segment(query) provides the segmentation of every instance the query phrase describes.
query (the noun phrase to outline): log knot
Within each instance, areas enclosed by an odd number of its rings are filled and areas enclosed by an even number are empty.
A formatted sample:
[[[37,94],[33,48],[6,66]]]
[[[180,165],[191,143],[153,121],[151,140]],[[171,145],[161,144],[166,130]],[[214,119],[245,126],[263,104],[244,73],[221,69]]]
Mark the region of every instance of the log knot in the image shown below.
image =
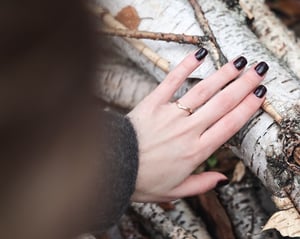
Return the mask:
[[[297,174],[300,174],[300,120],[298,119],[285,119],[281,122],[280,126],[281,126],[278,137],[282,142],[282,146],[283,146],[282,150],[284,155],[284,159],[288,166],[291,171]]]

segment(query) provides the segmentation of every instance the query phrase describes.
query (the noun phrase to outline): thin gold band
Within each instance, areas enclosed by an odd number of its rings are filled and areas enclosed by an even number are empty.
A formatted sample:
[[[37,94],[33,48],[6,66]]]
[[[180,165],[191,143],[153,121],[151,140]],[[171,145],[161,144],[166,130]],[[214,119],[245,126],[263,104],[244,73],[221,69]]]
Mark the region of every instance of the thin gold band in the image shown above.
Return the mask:
[[[179,101],[174,102],[176,103],[176,105],[178,108],[183,110],[189,113],[190,116],[193,112],[194,111],[190,108],[181,104]]]

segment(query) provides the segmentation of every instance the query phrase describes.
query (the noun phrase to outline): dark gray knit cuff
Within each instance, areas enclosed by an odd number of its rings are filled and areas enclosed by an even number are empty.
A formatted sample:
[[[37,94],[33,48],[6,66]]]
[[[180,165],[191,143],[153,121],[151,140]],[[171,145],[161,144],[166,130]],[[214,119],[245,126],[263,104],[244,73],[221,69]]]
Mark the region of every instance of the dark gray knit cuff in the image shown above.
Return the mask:
[[[138,166],[138,144],[136,134],[132,124],[128,118],[114,113],[105,113],[102,118],[101,135],[102,139],[101,146],[101,152],[103,152],[100,171],[100,180],[106,182],[102,185],[100,185],[99,199],[99,203],[101,203],[97,226],[98,229],[106,229],[117,222],[128,206],[130,202],[130,199],[135,189]]]

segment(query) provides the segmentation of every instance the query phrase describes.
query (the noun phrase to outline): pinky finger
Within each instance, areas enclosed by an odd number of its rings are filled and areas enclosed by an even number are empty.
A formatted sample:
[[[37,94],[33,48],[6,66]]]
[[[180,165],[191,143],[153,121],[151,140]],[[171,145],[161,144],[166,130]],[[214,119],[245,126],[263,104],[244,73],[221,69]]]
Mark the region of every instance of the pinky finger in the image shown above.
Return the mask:
[[[204,193],[214,188],[219,182],[223,182],[228,181],[227,177],[220,173],[211,171],[209,172],[204,172],[200,174],[197,174],[191,175],[186,179],[179,185],[172,190],[172,191],[168,193],[171,198],[180,198]]]
[[[200,140],[201,148],[205,148],[206,150],[207,157],[218,148],[228,140],[244,126],[251,117],[259,108],[262,104],[265,98],[265,94],[267,90],[265,86],[261,85],[256,88],[256,89],[253,93],[249,94],[239,105],[230,112],[223,117],[212,126],[204,132],[201,136]]]

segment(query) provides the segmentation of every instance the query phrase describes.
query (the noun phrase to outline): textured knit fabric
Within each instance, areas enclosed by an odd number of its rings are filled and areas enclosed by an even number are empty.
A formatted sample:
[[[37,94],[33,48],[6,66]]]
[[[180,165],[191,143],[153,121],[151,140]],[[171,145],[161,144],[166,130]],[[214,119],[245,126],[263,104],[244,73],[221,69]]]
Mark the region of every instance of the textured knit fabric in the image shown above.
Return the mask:
[[[116,222],[127,206],[134,189],[138,165],[138,147],[135,132],[129,120],[123,116],[100,111],[95,106],[91,91],[93,73],[95,69],[95,55],[96,50],[93,40],[102,41],[93,34],[86,9],[80,0],[25,0],[0,2],[0,55],[0,156],[1,160],[0,175],[0,234],[2,238],[45,239],[69,239],[81,233],[93,231],[103,231]]]
[[[95,230],[106,229],[114,224],[124,212],[130,200],[130,198],[135,188],[135,184],[138,166],[138,145],[134,128],[128,119],[122,116],[115,114],[108,113],[103,116],[103,122],[101,136],[102,138],[101,143],[102,161],[106,161],[100,169],[100,177],[105,180],[105,181],[99,194],[101,196],[102,208],[99,212],[99,218],[98,225],[95,226]]]

